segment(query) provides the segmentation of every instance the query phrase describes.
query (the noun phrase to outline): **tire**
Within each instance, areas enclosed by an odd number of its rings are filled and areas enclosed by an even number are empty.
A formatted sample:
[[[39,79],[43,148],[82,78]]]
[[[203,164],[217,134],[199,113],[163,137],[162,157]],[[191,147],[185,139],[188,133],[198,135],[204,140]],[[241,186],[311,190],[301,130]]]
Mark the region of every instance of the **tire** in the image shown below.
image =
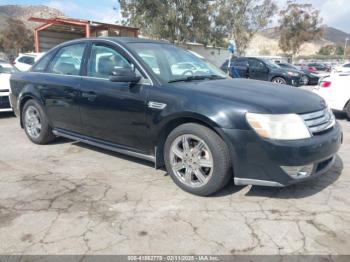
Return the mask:
[[[349,100],[346,106],[345,110],[348,120],[350,120],[350,102]]]
[[[272,80],[272,82],[278,84],[282,84],[286,85],[287,84],[286,80],[282,77],[274,77]]]
[[[198,124],[193,123],[189,123],[178,126],[167,137],[164,148],[164,154],[166,169],[175,183],[183,190],[196,195],[203,196],[208,196],[222,189],[232,178],[233,171],[228,147],[225,143],[213,130]],[[189,147],[189,151],[184,149]]]
[[[33,100],[28,100],[25,104],[22,111],[22,116],[21,114],[23,126],[27,136],[33,143],[38,144],[46,144],[52,141],[56,138],[52,132],[52,128],[50,127],[46,116],[41,105],[37,101]]]
[[[310,81],[308,76],[304,75],[302,78],[302,81],[304,85],[308,85]]]

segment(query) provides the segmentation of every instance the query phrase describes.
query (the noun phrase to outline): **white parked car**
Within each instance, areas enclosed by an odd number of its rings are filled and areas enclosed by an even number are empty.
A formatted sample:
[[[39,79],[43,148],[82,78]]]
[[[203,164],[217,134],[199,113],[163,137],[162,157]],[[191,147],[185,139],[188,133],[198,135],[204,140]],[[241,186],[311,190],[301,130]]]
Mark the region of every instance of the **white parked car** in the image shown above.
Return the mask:
[[[182,63],[178,63],[171,66],[171,70],[173,75],[180,75],[189,76],[194,75],[200,73],[204,74],[209,72],[207,69],[200,65],[192,62],[180,62]]]
[[[20,71],[28,71],[34,63],[42,57],[44,53],[20,53],[18,57],[15,59],[14,64]]]
[[[12,111],[12,110],[9,98],[10,90],[10,75],[18,70],[10,64],[6,62],[2,61],[1,63],[0,61],[0,112],[7,112]]]
[[[313,90],[316,93],[325,99],[330,107],[334,110],[338,111],[342,111],[346,113],[350,120],[350,87],[349,89],[350,81],[350,73],[334,73],[329,76],[322,79],[318,87]]]
[[[345,73],[350,73],[350,63],[345,63],[345,64],[338,66],[334,67],[333,72],[338,73],[347,72]]]

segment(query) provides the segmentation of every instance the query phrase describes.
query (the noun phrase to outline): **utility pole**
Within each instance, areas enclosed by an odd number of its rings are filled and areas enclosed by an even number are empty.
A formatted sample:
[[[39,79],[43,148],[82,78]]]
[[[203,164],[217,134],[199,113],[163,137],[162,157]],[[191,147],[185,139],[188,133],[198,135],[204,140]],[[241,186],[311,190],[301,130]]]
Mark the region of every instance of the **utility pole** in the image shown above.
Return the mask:
[[[347,47],[347,43],[349,40],[349,39],[347,36],[345,39],[344,54],[344,64],[346,61],[346,53],[347,49],[346,51]]]

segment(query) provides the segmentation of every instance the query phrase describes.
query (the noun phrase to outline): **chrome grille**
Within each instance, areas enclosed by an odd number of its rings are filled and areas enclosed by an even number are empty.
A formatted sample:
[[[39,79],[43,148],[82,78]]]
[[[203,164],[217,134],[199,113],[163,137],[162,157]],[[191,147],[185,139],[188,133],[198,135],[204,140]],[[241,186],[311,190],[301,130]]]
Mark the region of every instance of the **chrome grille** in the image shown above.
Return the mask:
[[[319,111],[314,112],[305,114],[301,114],[301,116],[304,120],[311,133],[315,134],[323,132],[333,127],[335,123],[335,118],[331,110],[327,108],[326,109]]]

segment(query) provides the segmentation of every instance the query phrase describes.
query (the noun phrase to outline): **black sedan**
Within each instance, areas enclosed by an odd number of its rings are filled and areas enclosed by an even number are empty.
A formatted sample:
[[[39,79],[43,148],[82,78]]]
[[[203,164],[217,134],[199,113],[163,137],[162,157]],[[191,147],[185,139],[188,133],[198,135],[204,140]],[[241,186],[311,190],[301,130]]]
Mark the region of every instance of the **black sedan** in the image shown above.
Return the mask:
[[[319,76],[310,72],[306,69],[299,69],[296,67],[288,63],[276,63],[281,67],[287,69],[289,69],[299,71],[302,75],[302,80],[305,85],[318,85],[319,79],[320,79]]]
[[[61,136],[154,162],[156,168],[164,166],[176,184],[183,189],[191,193],[205,196],[215,193],[233,179],[237,185],[285,186],[322,175],[331,167],[342,140],[342,131],[322,98],[310,92],[291,87],[280,88],[274,83],[243,79],[230,79],[220,70],[189,52],[165,42],[133,38],[89,38],[63,43],[45,54],[28,72],[15,73],[11,78],[11,99],[14,110],[29,139],[36,144],[46,144]],[[184,63],[193,65],[190,70]]]
[[[276,64],[268,60],[259,58],[251,57],[239,57],[231,60],[229,68],[229,62],[227,59],[221,67],[225,72],[229,71],[230,76],[234,78],[246,78],[258,80],[268,81],[279,84],[285,84],[295,86],[299,86],[303,85],[302,79],[302,75],[299,70],[291,69],[285,69],[280,67]]]

